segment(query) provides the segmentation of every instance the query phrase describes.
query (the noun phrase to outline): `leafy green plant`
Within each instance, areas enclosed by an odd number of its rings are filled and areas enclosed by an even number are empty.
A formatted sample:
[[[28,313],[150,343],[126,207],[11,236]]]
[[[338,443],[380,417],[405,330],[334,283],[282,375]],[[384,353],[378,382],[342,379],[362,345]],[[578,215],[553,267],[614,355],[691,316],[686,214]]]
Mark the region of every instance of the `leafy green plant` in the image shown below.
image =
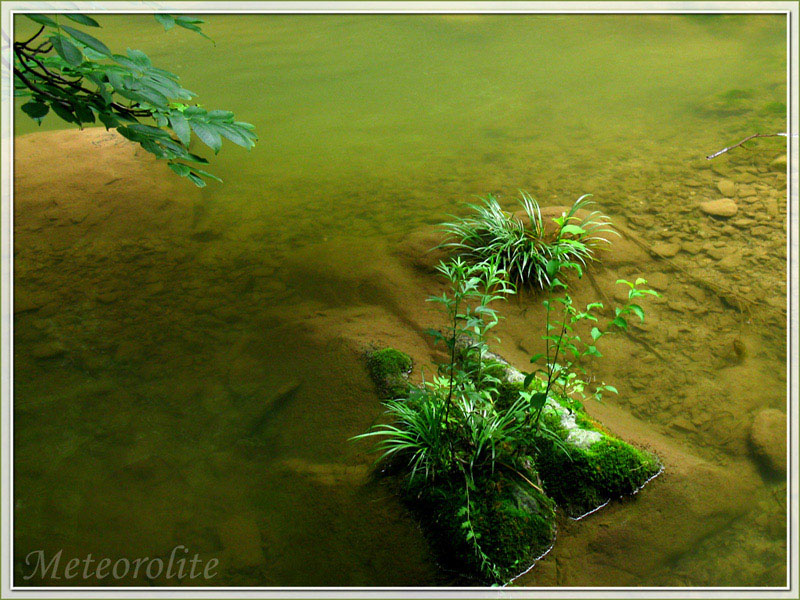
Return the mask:
[[[445,342],[450,358],[449,363],[441,364],[439,370],[448,376],[449,384],[446,411],[448,415],[454,389],[465,384],[475,385],[478,391],[491,392],[487,387],[494,385],[499,381],[492,374],[492,361],[487,358],[488,350],[487,335],[499,322],[500,318],[496,310],[488,305],[516,292],[514,286],[506,280],[507,273],[499,267],[499,261],[495,258],[472,266],[459,257],[449,262],[441,262],[437,269],[449,283],[451,289],[440,296],[430,296],[427,301],[440,303],[448,317],[448,329],[446,334],[435,330],[428,331],[438,342]]]
[[[87,15],[71,13],[50,16],[27,13],[23,15],[41,26],[30,39],[14,42],[14,96],[31,98],[20,108],[39,124],[51,111],[65,121],[81,126],[99,121],[108,129],[114,128],[121,134],[157,157],[166,160],[171,170],[202,188],[207,179],[222,180],[197,166],[207,164],[208,160],[190,151],[192,133],[217,154],[224,138],[247,149],[253,147],[257,139],[251,124],[235,120],[234,113],[224,110],[208,110],[198,105],[186,104],[197,95],[180,85],[178,76],[152,65],[150,59],[141,51],[128,49],[125,55],[113,53],[103,42],[82,29],[64,23],[65,19],[85,27],[100,28],[99,22]],[[183,15],[156,14],[156,19],[168,30],[177,25],[205,36],[200,29],[201,19]]]
[[[523,219],[503,210],[492,194],[483,199],[481,204],[469,204],[474,214],[442,225],[448,239],[441,247],[451,248],[474,264],[495,259],[513,282],[519,284],[535,284],[542,288],[549,288],[562,266],[569,265],[579,273],[594,256],[594,251],[599,243],[610,243],[607,236],[616,233],[611,226],[610,219],[596,210],[579,217],[578,211],[587,209],[592,203],[587,195],[582,196],[562,215],[554,219],[556,226],[555,236],[548,238],[538,202],[522,191],[520,203],[527,218]]]
[[[546,299],[543,303],[546,309],[545,335],[541,336],[545,343],[545,352],[531,356],[531,363],[543,362],[543,366],[526,374],[523,385],[527,389],[534,382],[544,383],[544,389],[536,391],[532,394],[534,429],[538,431],[542,411],[550,395],[557,392],[562,399],[580,408],[590,384],[587,380],[587,369],[581,362],[587,357],[602,357],[596,343],[606,334],[628,329],[627,316],[634,315],[645,321],[644,309],[634,300],[648,295],[659,296],[655,290],[638,287],[646,284],[646,279],[638,278],[634,283],[621,279],[616,282],[628,286],[628,303],[621,307],[616,307],[614,316],[602,329],[595,325],[590,328],[591,341],[584,341],[578,331],[579,326],[584,322],[588,324],[600,322],[596,313],[605,307],[599,302],[590,303],[582,310],[577,309],[564,284],[557,281],[553,289],[562,289],[562,295]],[[618,393],[616,388],[603,382],[593,388],[591,396],[600,401],[605,392]],[[561,306],[561,318],[554,315],[556,309],[554,303]]]
[[[501,319],[493,304],[516,292],[516,285],[509,281],[508,255],[492,254],[475,263],[460,255],[437,267],[449,286],[442,294],[427,299],[440,305],[447,318],[445,329],[428,331],[447,351],[447,359],[439,362],[436,376],[420,386],[408,385],[406,396],[385,402],[389,420],[354,439],[378,437],[379,461],[390,464],[405,474],[408,492],[429,500],[425,510],[433,510],[448,540],[454,535],[469,549],[474,567],[489,581],[502,582],[535,549],[546,548],[556,533],[552,501],[545,494],[536,466],[537,457],[546,454],[550,462],[565,470],[573,459],[566,442],[572,434],[558,418],[578,407],[590,386],[582,360],[600,354],[595,344],[603,335],[626,328],[630,314],[644,319],[644,311],[635,299],[657,293],[640,287],[646,281],[618,281],[629,286],[628,304],[615,310],[614,316],[602,329],[596,325],[602,304],[595,301],[579,311],[558,275],[566,269],[582,274],[586,261],[591,259],[590,245],[600,229],[608,227],[608,220],[593,213],[575,224],[583,198],[570,210],[554,220],[558,228],[557,244],[549,246],[547,262],[539,261],[551,297],[545,300],[545,352],[530,359],[544,364],[518,381],[509,375],[509,366],[490,351],[488,338]],[[607,489],[595,490],[608,474],[596,473],[575,507],[590,503]],[[542,239],[542,225],[535,202],[524,196],[533,227]],[[499,222],[508,218],[493,200],[480,209]],[[519,535],[532,536],[526,551],[506,549]],[[595,385],[591,395],[601,400],[604,392],[617,392],[611,385]],[[635,462],[642,458],[621,442],[622,454]],[[591,324],[591,342],[584,342],[578,330]],[[588,454],[581,449],[581,468],[586,467]],[[555,408],[541,418],[549,399]],[[627,489],[613,481],[607,490]],[[510,225],[522,228],[519,220]]]

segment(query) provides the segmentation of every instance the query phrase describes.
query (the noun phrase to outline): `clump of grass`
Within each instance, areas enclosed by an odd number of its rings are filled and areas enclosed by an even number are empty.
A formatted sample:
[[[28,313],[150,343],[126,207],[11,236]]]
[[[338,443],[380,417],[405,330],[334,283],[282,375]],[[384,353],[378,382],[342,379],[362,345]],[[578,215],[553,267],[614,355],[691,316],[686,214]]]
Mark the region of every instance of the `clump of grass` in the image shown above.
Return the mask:
[[[480,263],[490,259],[498,259],[500,268],[505,271],[512,282],[518,285],[535,285],[543,289],[550,288],[562,267],[568,265],[580,274],[589,261],[593,260],[595,250],[600,243],[609,244],[608,235],[617,233],[612,227],[609,218],[596,210],[579,217],[578,211],[589,208],[592,203],[587,195],[581,196],[568,211],[553,220],[557,225],[554,237],[548,237],[537,200],[522,191],[520,203],[527,217],[527,222],[502,209],[496,198],[490,195],[482,199],[482,204],[470,204],[474,214],[441,225],[448,238],[441,246],[454,249],[460,256],[472,263]]]

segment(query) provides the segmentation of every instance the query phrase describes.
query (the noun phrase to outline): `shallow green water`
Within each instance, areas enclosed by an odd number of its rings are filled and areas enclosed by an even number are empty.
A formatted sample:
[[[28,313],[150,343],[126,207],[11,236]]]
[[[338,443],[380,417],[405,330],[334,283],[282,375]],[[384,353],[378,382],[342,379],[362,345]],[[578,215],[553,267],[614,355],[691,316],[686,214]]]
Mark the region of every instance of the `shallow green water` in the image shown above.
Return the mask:
[[[203,189],[193,207],[193,239],[176,238],[170,230],[142,232],[156,243],[115,249],[106,258],[91,232],[70,248],[17,253],[17,281],[58,297],[58,307],[19,314],[16,323],[16,555],[23,558],[33,548],[67,548],[75,555],[162,556],[178,543],[209,556],[225,551],[230,529],[259,537],[264,560],[240,560],[214,585],[429,585],[453,580],[436,569],[418,529],[387,488],[362,482],[368,459],[346,439],[368,427],[380,410],[370,383],[342,336],[331,310],[386,305],[378,286],[355,287],[341,272],[370,259],[370,245],[393,240],[461,209],[459,202],[490,192],[510,197],[523,188],[546,204],[563,204],[589,192],[613,215],[628,216],[652,209],[690,221],[679,206],[693,201],[687,180],[697,180],[702,157],[756,131],[783,131],[786,117],[776,104],[785,101],[785,23],[781,16],[549,15],[507,16],[212,16],[204,28],[217,45],[183,31],[164,32],[150,17],[104,17],[104,38],[113,49],[138,48],[175,73],[209,108],[225,108],[255,125],[261,142],[249,153],[231,145],[214,158],[211,170],[226,182]],[[748,575],[783,554],[780,527],[744,569],[722,540],[680,557],[679,577],[666,570],[641,576],[640,585],[752,585]],[[694,436],[675,435],[722,464],[738,452],[701,433]],[[744,150],[734,158],[721,157],[721,169],[763,166],[766,156]],[[633,411],[663,426],[676,411],[660,405]],[[33,357],[36,345],[54,337],[67,346],[65,354]],[[763,348],[765,365],[783,354],[780,326]],[[62,126],[51,117],[39,128],[17,113],[17,135]],[[258,425],[263,402],[285,391],[266,425]],[[781,139],[762,142],[769,159],[780,153]],[[720,576],[701,582],[696,574],[712,563]],[[777,408],[784,374],[772,371]],[[92,300],[107,289],[115,293],[109,302]],[[640,234],[658,240],[660,231],[649,226]],[[736,170],[723,174],[740,184]]]

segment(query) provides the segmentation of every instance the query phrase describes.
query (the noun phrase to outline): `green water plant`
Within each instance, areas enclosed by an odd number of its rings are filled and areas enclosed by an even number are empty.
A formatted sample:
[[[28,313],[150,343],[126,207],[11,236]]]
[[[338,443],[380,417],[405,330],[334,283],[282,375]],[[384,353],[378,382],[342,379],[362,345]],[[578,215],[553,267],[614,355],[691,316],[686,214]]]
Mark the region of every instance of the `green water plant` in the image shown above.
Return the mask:
[[[515,292],[497,260],[471,265],[459,258],[439,265],[439,271],[448,282],[448,291],[428,299],[442,306],[448,325],[441,331],[429,332],[445,347],[447,359],[439,363],[435,377],[419,386],[410,386],[405,397],[388,400],[385,404],[388,422],[377,426],[356,439],[378,437],[379,461],[391,464],[405,474],[406,489],[415,506],[422,511],[433,510],[442,514],[436,540],[452,540],[455,533],[474,569],[485,579],[494,582],[502,581],[511,574],[519,557],[505,550],[509,564],[497,559],[498,551],[514,541],[501,539],[519,530],[520,525],[511,517],[514,499],[536,495],[536,499],[529,499],[524,525],[536,531],[524,538],[540,552],[551,542],[555,532],[553,505],[533,482],[537,479],[532,460],[514,451],[526,445],[526,419],[530,400],[522,393],[501,409],[495,403],[506,367],[489,352],[487,337],[501,319],[492,304]],[[526,489],[508,497],[509,491],[494,490],[503,501],[487,503],[488,488],[497,487],[499,477],[506,487],[524,485]]]
[[[586,212],[591,206],[590,195],[583,195],[563,214],[553,219],[556,226],[553,232],[545,225],[537,200],[521,191],[520,203],[524,217],[504,211],[495,197],[489,194],[480,204],[469,204],[472,214],[441,225],[448,239],[441,246],[454,250],[456,254],[473,263],[496,259],[511,281],[521,285],[534,285],[546,289],[552,285],[553,279],[564,265],[570,265],[579,272],[594,258],[595,250],[599,244],[608,244],[610,235],[616,234],[608,217],[597,211]]]
[[[660,469],[657,459],[601,431],[581,408],[588,392],[597,399],[617,389],[604,383],[591,386],[584,361],[599,354],[596,344],[605,334],[627,329],[627,319],[632,315],[645,319],[637,298],[657,293],[641,287],[645,280],[617,282],[629,286],[628,299],[601,328],[599,318],[603,305],[597,301],[578,310],[559,274],[570,269],[582,275],[587,255],[555,250],[543,267],[550,296],[545,301],[545,352],[531,357],[531,363],[542,364],[529,373],[519,372],[490,350],[489,337],[502,318],[494,306],[517,291],[507,269],[507,258],[497,253],[475,263],[460,255],[436,267],[447,283],[444,293],[427,299],[441,306],[447,322],[442,329],[428,331],[446,351],[433,378],[413,386],[404,377],[408,363],[391,348],[371,355],[368,365],[377,381],[401,382],[405,394],[396,394],[385,402],[387,421],[354,439],[377,438],[378,460],[404,481],[405,496],[420,517],[443,559],[478,575],[483,582],[503,583],[531,564],[552,545],[555,535],[555,501],[573,517],[591,511],[614,496],[634,492]],[[555,220],[564,235],[586,235],[586,228],[568,229],[577,209]]]
[[[201,187],[206,186],[206,179],[222,180],[200,167],[208,163],[207,159],[189,150],[192,139],[196,137],[216,153],[220,150],[223,138],[247,149],[252,148],[257,140],[252,124],[236,120],[232,112],[225,110],[209,110],[191,102],[196,94],[182,87],[177,75],[153,65],[147,55],[139,50],[128,49],[124,55],[112,52],[106,44],[87,32],[101,26],[91,15],[72,13],[47,15],[26,13],[21,15],[35,22],[40,27],[32,37],[13,42],[14,96],[29,99],[20,107],[23,112],[39,124],[51,112],[64,121],[81,127],[99,122],[139,145],[148,152],[166,161],[172,171]],[[160,13],[154,17],[167,31],[177,26],[205,36],[200,29],[201,19],[187,15],[172,15]]]

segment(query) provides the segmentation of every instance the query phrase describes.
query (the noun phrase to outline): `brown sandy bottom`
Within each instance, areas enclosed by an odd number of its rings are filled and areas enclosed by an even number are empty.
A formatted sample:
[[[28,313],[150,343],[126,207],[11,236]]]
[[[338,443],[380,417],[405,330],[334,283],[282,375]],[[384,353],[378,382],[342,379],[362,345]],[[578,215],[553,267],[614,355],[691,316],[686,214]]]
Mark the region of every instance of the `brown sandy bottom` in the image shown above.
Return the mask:
[[[443,288],[431,268],[435,235],[425,229],[405,237],[331,237],[294,246],[251,236],[254,223],[221,226],[213,217],[213,200],[165,171],[142,151],[101,129],[33,134],[16,139],[15,200],[15,585],[87,583],[29,579],[24,557],[36,549],[67,556],[164,557],[178,544],[221,561],[220,576],[205,585],[436,585],[459,582],[437,568],[418,527],[385,483],[371,479],[368,445],[346,441],[380,419],[382,409],[362,363],[367,347],[389,345],[408,352],[416,362],[415,377],[431,372],[439,351],[422,332],[443,320],[424,299]],[[591,375],[619,387],[620,395],[586,408],[612,432],[661,456],[666,471],[633,498],[617,501],[579,522],[561,519],[556,547],[514,585],[547,586],[780,586],[785,583],[785,474],[768,466],[785,447],[785,299],[785,207],[767,166],[748,161],[695,171],[692,181],[700,191],[730,181],[741,212],[732,220],[715,220],[692,207],[651,204],[638,214],[612,215],[621,230],[670,259],[657,259],[628,238],[621,239],[589,277],[572,283],[577,303],[619,297],[618,278],[644,277],[665,296],[646,303],[647,322],[627,336],[608,337]],[[543,333],[541,297],[526,292],[506,303],[496,351],[523,369]],[[764,437],[752,423],[774,415],[778,409],[777,429]],[[88,583],[176,585],[159,578]],[[739,310],[736,297],[756,302]]]

